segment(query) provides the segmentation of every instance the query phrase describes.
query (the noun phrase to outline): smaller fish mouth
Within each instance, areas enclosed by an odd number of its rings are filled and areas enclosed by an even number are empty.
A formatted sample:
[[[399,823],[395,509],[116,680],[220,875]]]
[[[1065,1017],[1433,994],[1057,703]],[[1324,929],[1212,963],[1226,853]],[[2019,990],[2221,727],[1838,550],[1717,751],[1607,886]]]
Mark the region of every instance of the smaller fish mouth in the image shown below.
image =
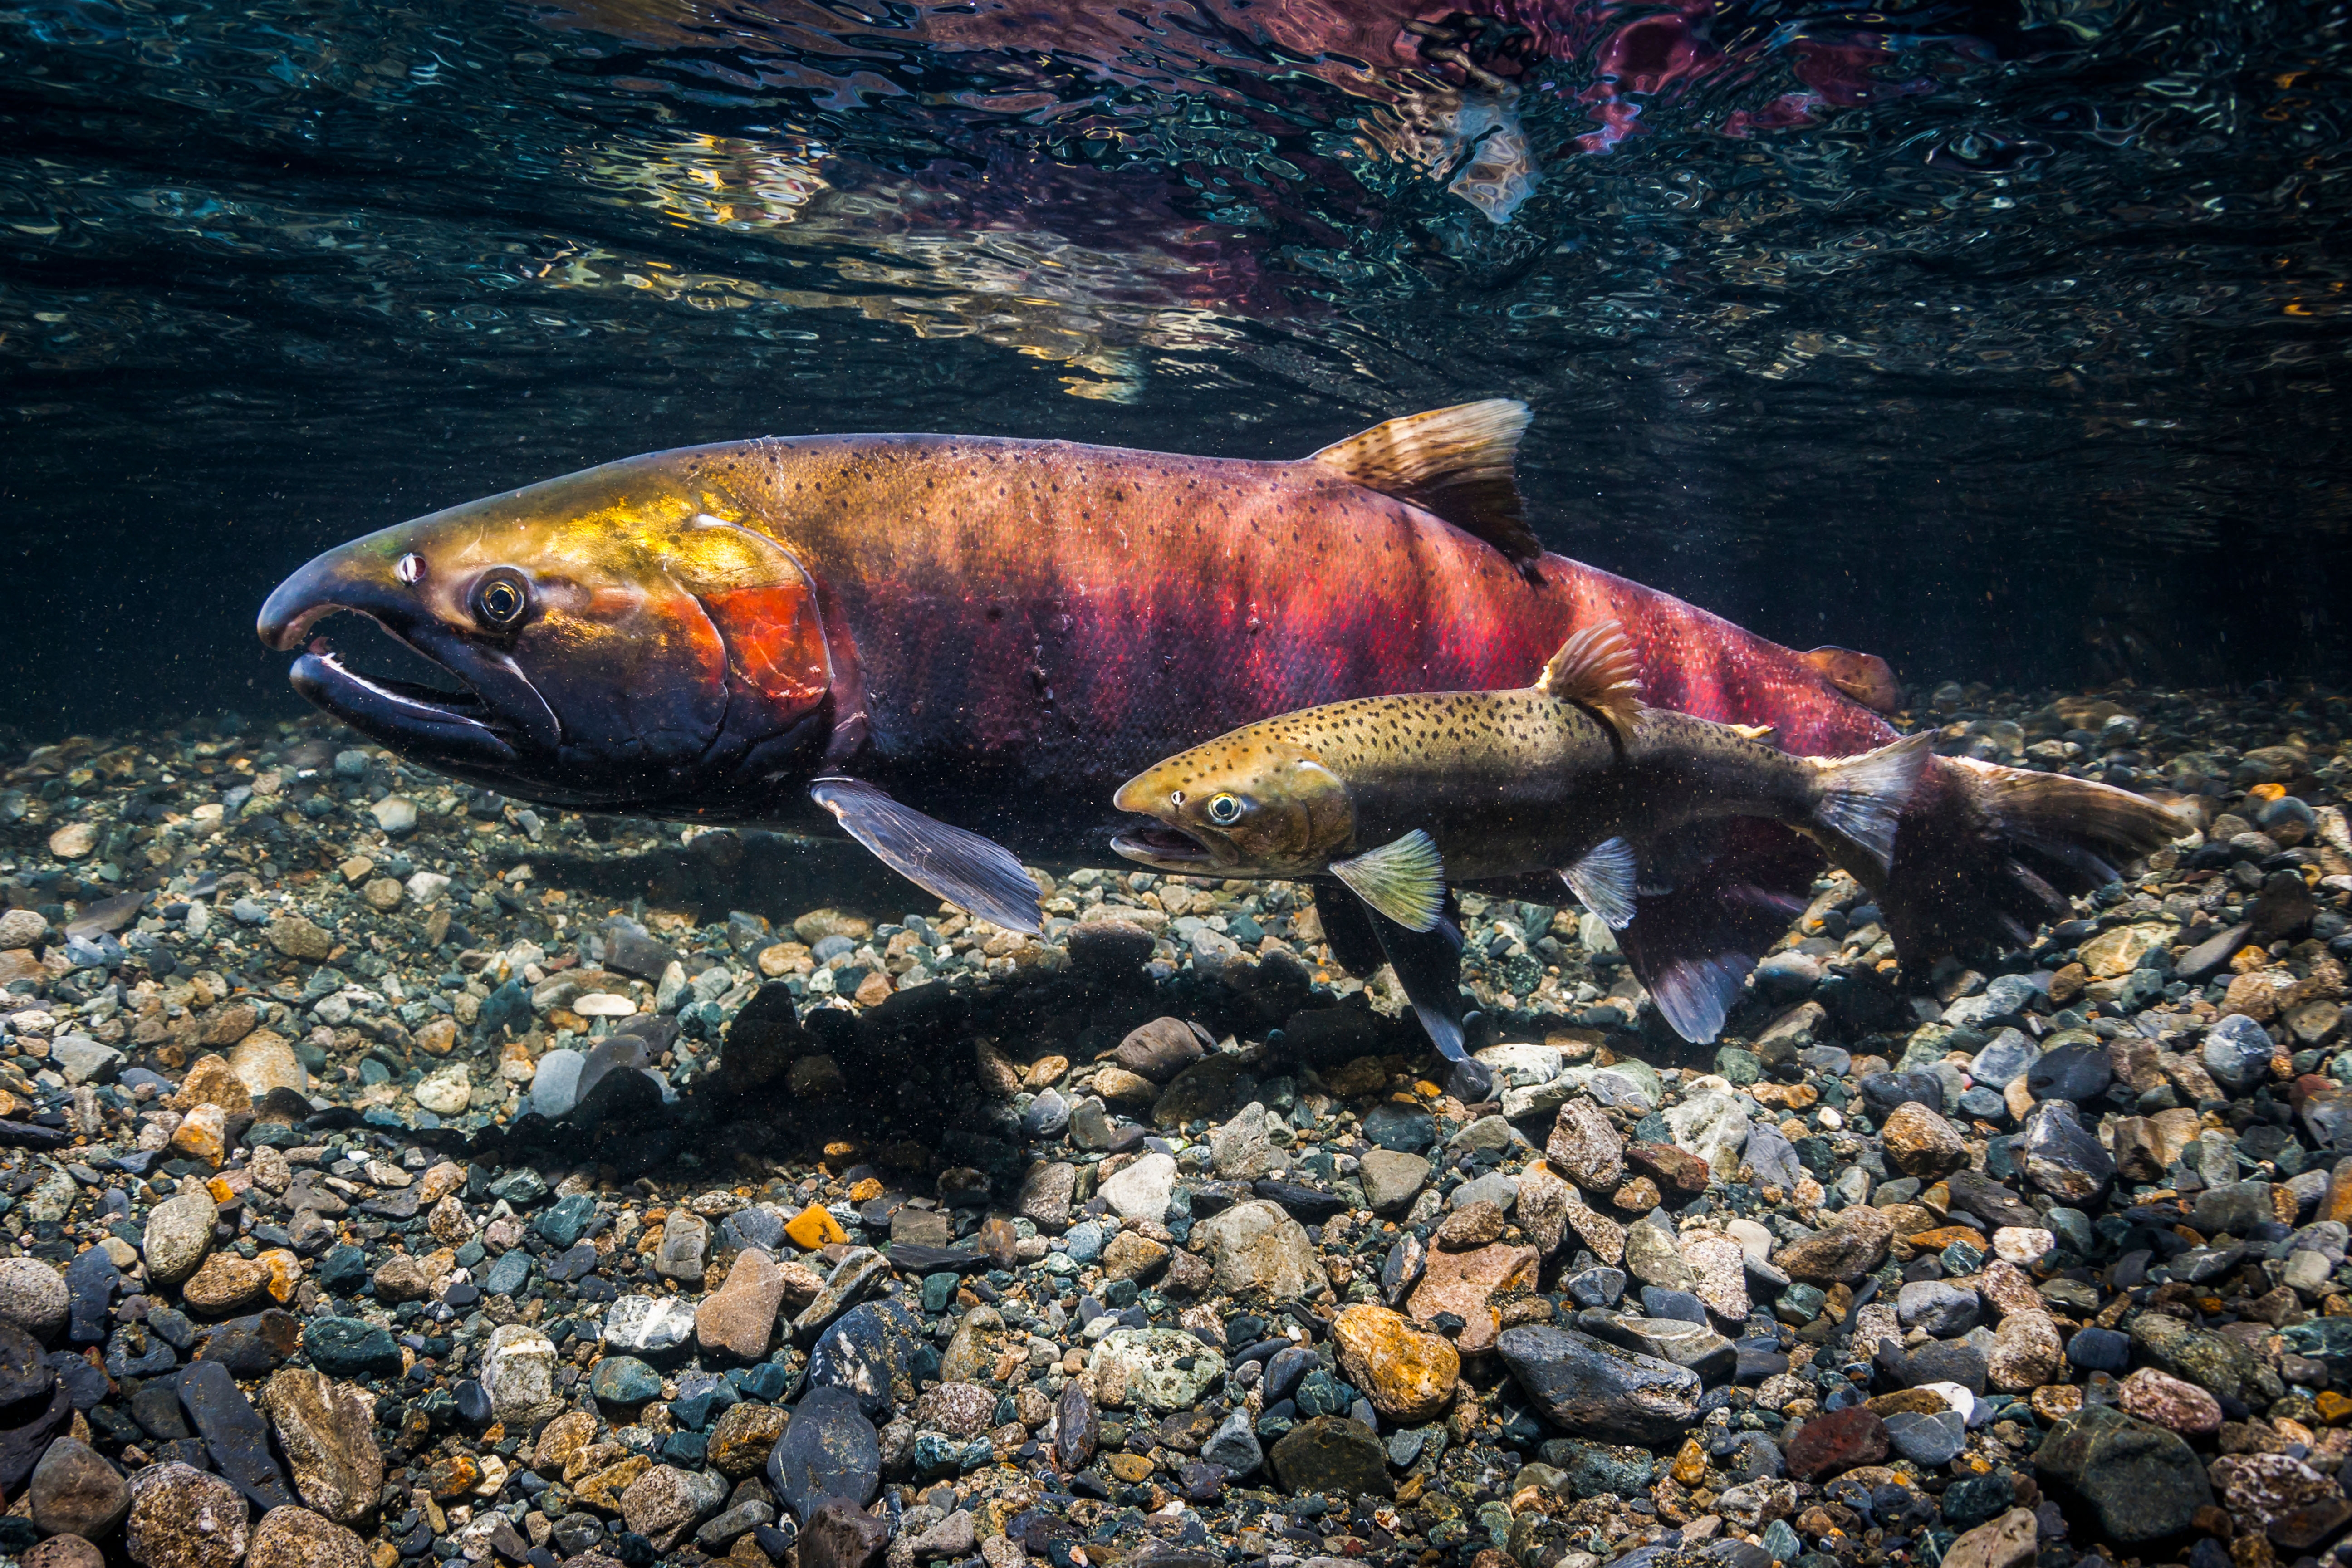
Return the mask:
[[[1125,828],[1113,836],[1110,847],[1122,856],[1147,865],[1181,869],[1212,867],[1215,861],[1212,851],[1196,838],[1180,829],[1156,824]]]

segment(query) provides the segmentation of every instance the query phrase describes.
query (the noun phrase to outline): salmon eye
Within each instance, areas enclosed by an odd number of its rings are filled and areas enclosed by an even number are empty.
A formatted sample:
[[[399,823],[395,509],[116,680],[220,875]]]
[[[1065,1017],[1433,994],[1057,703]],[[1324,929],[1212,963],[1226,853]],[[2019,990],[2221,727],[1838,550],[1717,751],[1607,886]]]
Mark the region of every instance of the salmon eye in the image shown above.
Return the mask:
[[[1214,795],[1206,805],[1206,813],[1211,821],[1219,825],[1230,825],[1238,820],[1243,813],[1243,804],[1237,796],[1227,793]]]
[[[529,584],[521,574],[510,568],[498,568],[485,574],[472,593],[472,609],[477,619],[485,628],[494,631],[509,631],[520,623],[530,605]]]

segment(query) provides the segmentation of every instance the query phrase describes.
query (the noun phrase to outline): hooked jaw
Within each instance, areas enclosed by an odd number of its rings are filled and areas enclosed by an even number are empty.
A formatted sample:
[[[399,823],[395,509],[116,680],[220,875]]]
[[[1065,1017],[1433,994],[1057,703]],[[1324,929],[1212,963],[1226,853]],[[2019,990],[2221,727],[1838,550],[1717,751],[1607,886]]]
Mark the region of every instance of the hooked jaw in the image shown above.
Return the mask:
[[[295,690],[323,710],[378,742],[458,773],[500,774],[530,753],[552,754],[562,738],[556,717],[538,691],[504,654],[452,634],[422,600],[412,578],[403,581],[403,563],[415,559],[373,541],[362,541],[316,558],[278,585],[260,610],[256,631],[266,645],[288,652],[309,643],[289,672]],[[326,639],[310,635],[320,622],[340,611],[362,615],[461,684],[456,692],[360,672],[345,664]]]
[[[1218,862],[1217,847],[1169,821],[1169,816],[1181,802],[1181,796],[1171,800],[1165,786],[1148,773],[1129,781],[1115,793],[1114,805],[1122,811],[1154,819],[1149,823],[1131,826],[1115,834],[1110,843],[1114,851],[1133,861],[1174,874],[1203,873],[1214,869]],[[1229,852],[1223,858],[1230,864],[1235,859]]]

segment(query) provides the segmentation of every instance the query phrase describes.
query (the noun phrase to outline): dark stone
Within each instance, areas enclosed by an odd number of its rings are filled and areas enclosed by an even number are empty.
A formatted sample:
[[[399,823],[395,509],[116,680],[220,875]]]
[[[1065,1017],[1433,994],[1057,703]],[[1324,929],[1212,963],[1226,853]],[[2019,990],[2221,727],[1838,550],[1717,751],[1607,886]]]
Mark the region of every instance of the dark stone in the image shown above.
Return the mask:
[[[797,1547],[800,1568],[871,1568],[881,1561],[888,1544],[891,1526],[835,1498],[820,1505],[802,1526]]]
[[[120,1272],[103,1247],[90,1247],[76,1257],[64,1271],[63,1278],[68,1290],[70,1317],[68,1338],[75,1344],[96,1344],[109,1336],[110,1301],[121,1279]]]
[[[1882,1121],[1904,1102],[1917,1102],[1940,1114],[1944,1109],[1943,1082],[1937,1074],[1923,1069],[1902,1072],[1882,1072],[1865,1076],[1859,1084],[1865,1109],[1874,1121]]]
[[[263,1378],[301,1348],[300,1321],[283,1310],[272,1308],[257,1314],[227,1320],[214,1326],[198,1353],[197,1360],[222,1363],[241,1379]]]
[[[271,1452],[268,1425],[245,1396],[229,1369],[218,1362],[197,1362],[182,1373],[178,1386],[180,1399],[197,1432],[204,1437],[216,1470],[263,1510],[295,1504],[296,1499]]]
[[[1611,1345],[1586,1333],[1543,1325],[1525,1325],[1503,1331],[1496,1343],[1505,1363],[1538,1410],[1563,1429],[1576,1435],[1630,1437],[1637,1441],[1662,1443],[1678,1436],[1694,1422],[1701,1381],[1696,1373],[1667,1362]]]
[[[1546,1441],[1541,1449],[1542,1460],[1561,1471],[1565,1490],[1575,1499],[1585,1499],[1609,1494],[1623,1497],[1647,1493],[1658,1463],[1656,1457],[1642,1447],[1570,1439]]]
[[[862,1304],[843,1314],[819,1338],[811,1353],[806,1380],[810,1388],[839,1387],[856,1395],[862,1412],[870,1419],[879,1419],[892,1408],[894,1381],[909,1373],[913,1353],[921,1342],[920,1323],[896,1300]]]
[[[1981,1353],[1963,1341],[1930,1341],[1906,1353],[1895,1341],[1883,1341],[1875,1364],[1898,1386],[1914,1387],[1932,1382],[1951,1382],[1980,1395],[1985,1392],[1988,1366]]]
[[[2056,1424],[2035,1454],[2036,1473],[2053,1489],[2074,1496],[2095,1515],[2105,1537],[2125,1545],[2158,1540],[2186,1531],[2199,1509],[2212,1505],[2212,1490],[2203,1464],[2179,1435],[2106,1405],[2088,1405]]]
[[[1883,1418],[1864,1405],[1824,1413],[1809,1419],[1783,1448],[1789,1473],[1799,1480],[1815,1481],[1863,1464],[1873,1464],[1885,1458],[1889,1448],[1889,1436]]]
[[[1384,1495],[1391,1489],[1385,1449],[1376,1436],[1361,1424],[1343,1416],[1325,1415],[1300,1423],[1275,1444],[1269,1457],[1272,1468],[1285,1488],[1295,1492],[1310,1491],[1358,1495]]]
[[[1993,1226],[2040,1226],[2043,1223],[2040,1215],[2024,1203],[2016,1192],[1978,1171],[1963,1170],[1952,1173],[1945,1179],[1953,1210],[1971,1215]]]
[[[2117,1331],[2092,1326],[2078,1331],[2067,1342],[2066,1352],[2070,1363],[2082,1372],[2105,1372],[2120,1375],[2129,1367],[2130,1343],[2127,1335]]]
[[[334,1378],[396,1377],[404,1371],[401,1352],[387,1330],[355,1318],[313,1319],[302,1331],[302,1348],[314,1367]]]
[[[1099,1439],[1099,1420],[1094,1403],[1081,1384],[1074,1380],[1066,1384],[1056,1406],[1055,1460],[1066,1473],[1074,1474],[1087,1468],[1094,1458]]]
[[[44,1348],[36,1338],[14,1324],[0,1320],[0,1423],[18,1422],[38,1414],[44,1407],[56,1379]]]
[[[1111,1054],[1114,1064],[1157,1084],[1165,1084],[1204,1056],[1204,1045],[1193,1026],[1181,1020],[1163,1016],[1143,1025],[1129,1032]]]
[[[130,1402],[132,1417],[148,1436],[158,1441],[180,1439],[190,1436],[179,1402],[175,1379],[157,1379],[142,1384]]]
[[[592,1194],[576,1193],[560,1200],[538,1216],[532,1228],[554,1248],[567,1249],[578,1243],[588,1224],[593,1217],[595,1203]]]
[[[841,1387],[822,1387],[811,1390],[793,1409],[789,1426],[771,1454],[767,1468],[770,1485],[781,1501],[805,1525],[826,1499],[844,1498],[860,1509],[871,1502],[879,1490],[881,1465],[877,1436],[855,1394]]]
[[[2084,1105],[2105,1092],[2114,1079],[2105,1046],[2078,1043],[2046,1051],[2029,1068],[2026,1075],[2029,1090],[2034,1101],[2063,1100]]]
[[[1305,1225],[1319,1225],[1348,1208],[1346,1201],[1330,1193],[1289,1182],[1271,1179],[1260,1179],[1254,1184],[1253,1189],[1256,1196],[1276,1203]]]
[[[1384,1101],[1364,1115],[1362,1125],[1363,1136],[1378,1147],[1400,1152],[1423,1153],[1436,1141],[1435,1120],[1425,1111]]]
[[[50,1352],[47,1361],[60,1388],[64,1390],[75,1409],[87,1413],[96,1407],[113,1393],[110,1381],[103,1370],[93,1364],[83,1356],[68,1351]]]
[[[75,1407],[68,1389],[61,1384],[53,1389],[49,1402],[38,1415],[16,1427],[0,1431],[0,1491],[12,1495],[31,1471],[55,1436],[70,1423]]]
[[[2077,1207],[2088,1207],[2103,1194],[2115,1173],[2115,1159],[2092,1131],[2084,1126],[2074,1105],[2062,1100],[2039,1103],[2029,1116],[2017,1149],[2028,1181],[2062,1203]]]
[[[1965,1531],[2000,1517],[2016,1504],[2016,1487],[2014,1479],[2004,1472],[1995,1472],[1965,1478],[1948,1487],[1939,1502],[1943,1521],[1956,1530]]]

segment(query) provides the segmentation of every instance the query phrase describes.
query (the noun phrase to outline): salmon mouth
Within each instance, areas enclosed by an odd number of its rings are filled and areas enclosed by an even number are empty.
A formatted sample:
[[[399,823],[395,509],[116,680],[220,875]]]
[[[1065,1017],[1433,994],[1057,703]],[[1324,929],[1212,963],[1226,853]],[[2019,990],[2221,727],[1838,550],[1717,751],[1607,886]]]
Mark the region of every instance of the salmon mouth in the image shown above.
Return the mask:
[[[504,731],[490,704],[470,687],[450,691],[415,682],[364,674],[350,668],[324,637],[315,637],[289,668],[289,680],[296,692],[319,708],[364,733],[404,749],[416,749],[438,761],[497,766],[519,762],[521,751]]]
[[[506,648],[472,640],[422,611],[409,593],[353,568],[349,556],[338,553],[318,558],[278,586],[261,609],[256,629],[265,645],[288,651],[303,648],[289,672],[294,689],[313,705],[379,742],[446,772],[505,774],[529,759],[553,757],[564,737],[554,710]],[[316,626],[340,613],[362,616],[448,679],[451,689],[365,673],[352,668]]]
[[[1162,824],[1128,827],[1112,836],[1111,847],[1119,855],[1145,865],[1181,874],[1209,868],[1216,865],[1216,857],[1207,845],[1185,831]]]

